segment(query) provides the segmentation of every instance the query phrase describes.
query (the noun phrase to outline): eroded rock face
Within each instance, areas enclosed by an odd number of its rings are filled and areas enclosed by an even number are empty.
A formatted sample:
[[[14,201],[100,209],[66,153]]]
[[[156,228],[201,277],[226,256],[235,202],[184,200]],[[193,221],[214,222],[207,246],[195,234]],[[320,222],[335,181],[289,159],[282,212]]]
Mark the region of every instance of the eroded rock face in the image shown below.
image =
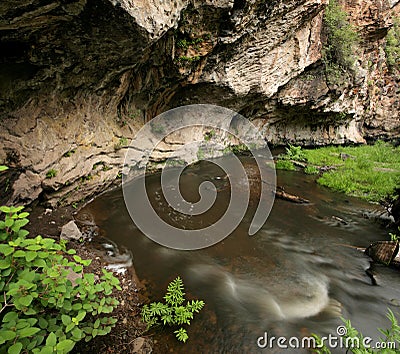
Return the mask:
[[[327,82],[321,57],[324,35],[322,19],[327,0],[275,0],[266,2],[257,0],[180,0],[172,1],[150,0],[25,0],[16,2],[7,0],[0,3],[0,162],[11,166],[9,174],[0,181],[8,185],[4,198],[12,203],[29,202],[38,198],[54,206],[83,199],[113,183],[120,172],[126,146],[140,126],[161,112],[182,105],[196,103],[213,103],[236,110],[259,125],[269,141],[278,144],[289,142],[310,145],[333,143],[363,142],[370,138],[391,138],[400,136],[399,77],[388,70],[385,60],[385,36],[393,20],[393,13],[400,13],[399,0],[341,0],[363,39],[358,54],[357,73],[352,81],[338,89]]]

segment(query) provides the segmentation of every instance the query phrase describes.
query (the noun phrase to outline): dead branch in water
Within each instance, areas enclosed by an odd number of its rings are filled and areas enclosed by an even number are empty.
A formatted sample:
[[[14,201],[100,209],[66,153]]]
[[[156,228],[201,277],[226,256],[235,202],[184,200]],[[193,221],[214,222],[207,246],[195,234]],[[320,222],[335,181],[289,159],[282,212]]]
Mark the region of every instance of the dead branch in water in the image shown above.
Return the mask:
[[[289,201],[295,203],[302,204],[306,204],[310,203],[310,201],[306,199],[293,194],[288,193],[283,190],[283,188],[279,188],[281,189],[275,191],[275,197],[276,197],[283,200]]]

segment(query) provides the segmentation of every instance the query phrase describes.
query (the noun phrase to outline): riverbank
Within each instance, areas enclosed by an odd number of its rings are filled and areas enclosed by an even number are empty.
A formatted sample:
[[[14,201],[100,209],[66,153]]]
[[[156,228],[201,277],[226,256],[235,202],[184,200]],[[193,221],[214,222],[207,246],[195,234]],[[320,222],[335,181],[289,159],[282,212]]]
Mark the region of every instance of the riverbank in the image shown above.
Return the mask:
[[[276,163],[276,169],[293,170],[301,170],[306,173],[316,175],[316,182],[335,191],[360,198],[375,203],[380,203],[392,210],[399,196],[400,176],[400,147],[382,141],[378,141],[373,145],[349,146],[330,146],[313,149],[303,149],[298,146],[289,145],[285,154],[279,154]],[[398,222],[399,216],[393,215]]]

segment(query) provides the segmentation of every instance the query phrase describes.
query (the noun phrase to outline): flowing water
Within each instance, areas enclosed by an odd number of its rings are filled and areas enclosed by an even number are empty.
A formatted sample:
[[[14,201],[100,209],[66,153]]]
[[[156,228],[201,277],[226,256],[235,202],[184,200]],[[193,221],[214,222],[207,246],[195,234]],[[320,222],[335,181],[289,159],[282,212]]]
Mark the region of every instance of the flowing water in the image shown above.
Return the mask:
[[[310,204],[300,205],[276,199],[268,220],[258,233],[250,237],[247,233],[251,217],[251,209],[234,233],[215,246],[195,251],[179,251],[166,248],[151,241],[140,232],[130,218],[126,209],[120,189],[102,195],[84,208],[78,217],[94,219],[104,235],[121,249],[130,250],[137,275],[145,282],[151,300],[160,300],[169,282],[179,275],[183,278],[188,297],[203,299],[207,305],[194,319],[188,329],[189,339],[185,345],[178,343],[169,330],[154,332],[155,353],[250,353],[282,351],[275,342],[273,348],[259,348],[256,340],[267,333],[268,338],[280,336],[301,338],[315,333],[336,335],[337,326],[342,324],[340,316],[351,319],[353,325],[376,341],[379,336],[378,327],[390,327],[386,315],[388,307],[396,312],[400,303],[400,273],[396,270],[375,265],[372,269],[377,286],[365,272],[371,265],[368,257],[354,248],[347,246],[367,247],[372,241],[388,239],[388,230],[372,220],[365,218],[365,214],[372,213],[379,207],[332,192],[315,184],[315,178],[300,173],[279,171],[277,184],[283,186],[289,192],[310,200]],[[160,176],[156,174],[147,178],[148,195],[157,213],[170,223],[188,228],[204,227],[218,219],[229,201],[230,192],[218,166],[208,163],[202,163],[186,169],[180,184],[182,194],[189,200],[196,201],[198,184],[211,179],[219,192],[215,207],[201,217],[185,217],[171,210],[162,198]],[[282,352],[302,353],[304,349],[286,349]],[[246,164],[253,164],[250,158],[244,158]],[[344,353],[344,349],[336,351]]]

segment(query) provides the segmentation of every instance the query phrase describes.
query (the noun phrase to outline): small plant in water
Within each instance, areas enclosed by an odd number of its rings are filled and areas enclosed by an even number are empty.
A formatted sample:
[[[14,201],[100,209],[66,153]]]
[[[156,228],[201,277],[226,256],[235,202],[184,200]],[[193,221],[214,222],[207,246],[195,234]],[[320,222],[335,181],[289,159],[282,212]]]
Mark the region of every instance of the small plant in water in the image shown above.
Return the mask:
[[[204,306],[204,301],[200,300],[195,300],[187,301],[185,306],[184,287],[182,279],[179,276],[169,284],[167,290],[166,294],[164,297],[166,303],[158,302],[153,302],[148,305],[144,305],[141,312],[143,321],[147,324],[148,329],[153,326],[162,324],[172,326],[181,326],[185,324],[190,325],[190,320],[192,319],[195,312],[199,312]],[[174,331],[177,339],[182,342],[186,342],[189,337],[185,328],[181,327]]]

